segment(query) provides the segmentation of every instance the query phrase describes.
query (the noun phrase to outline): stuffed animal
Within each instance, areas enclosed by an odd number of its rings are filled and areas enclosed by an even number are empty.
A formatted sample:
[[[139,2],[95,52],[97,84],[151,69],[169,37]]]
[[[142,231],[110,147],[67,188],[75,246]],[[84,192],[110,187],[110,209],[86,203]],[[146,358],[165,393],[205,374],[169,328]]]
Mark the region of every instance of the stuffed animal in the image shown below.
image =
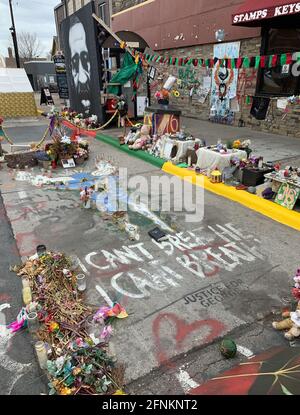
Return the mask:
[[[140,138],[141,134],[141,132],[140,130],[136,131],[131,130],[125,138],[125,143],[129,145],[133,145],[138,138]]]
[[[140,137],[136,139],[136,140],[133,145],[129,145],[129,148],[133,150],[145,149],[148,141],[151,140],[150,134],[151,126],[147,125],[143,125],[140,132]]]
[[[291,340],[300,336],[300,301],[295,312],[285,312],[282,314],[283,320],[279,322],[273,322],[272,325],[274,329],[279,330],[288,330],[284,335],[286,339]]]

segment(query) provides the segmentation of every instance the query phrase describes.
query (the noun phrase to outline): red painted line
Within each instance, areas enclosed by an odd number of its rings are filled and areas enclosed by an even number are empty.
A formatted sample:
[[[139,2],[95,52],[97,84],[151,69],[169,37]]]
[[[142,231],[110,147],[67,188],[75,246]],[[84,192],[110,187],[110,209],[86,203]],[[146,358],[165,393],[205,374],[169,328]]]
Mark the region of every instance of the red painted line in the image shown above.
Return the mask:
[[[89,135],[87,136],[95,137],[96,135],[96,131],[93,131],[85,129],[80,127],[76,127],[68,121],[67,120],[63,120],[63,124],[72,130],[75,131],[77,130],[80,134]]]

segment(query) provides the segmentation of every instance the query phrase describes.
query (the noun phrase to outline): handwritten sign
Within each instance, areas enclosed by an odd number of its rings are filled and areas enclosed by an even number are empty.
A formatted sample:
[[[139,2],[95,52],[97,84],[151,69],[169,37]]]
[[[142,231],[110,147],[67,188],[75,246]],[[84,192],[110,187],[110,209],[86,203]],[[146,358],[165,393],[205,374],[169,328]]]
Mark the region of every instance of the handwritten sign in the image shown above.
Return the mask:
[[[293,209],[298,198],[300,194],[300,189],[291,185],[288,183],[283,183],[279,189],[277,196],[275,200],[276,203],[291,210],[293,210]]]

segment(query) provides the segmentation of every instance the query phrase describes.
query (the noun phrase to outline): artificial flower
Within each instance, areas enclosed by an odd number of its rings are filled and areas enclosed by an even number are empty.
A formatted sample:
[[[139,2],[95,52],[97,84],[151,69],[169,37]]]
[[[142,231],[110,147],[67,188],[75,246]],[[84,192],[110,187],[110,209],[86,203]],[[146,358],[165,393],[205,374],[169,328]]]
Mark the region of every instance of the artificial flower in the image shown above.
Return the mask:
[[[59,324],[56,322],[52,322],[54,321],[50,322],[49,327],[49,331],[53,333],[55,333],[59,331]]]
[[[125,309],[118,303],[117,303],[109,310],[108,315],[109,317],[113,317],[114,316],[120,319],[122,319],[128,317],[128,315]]]
[[[59,392],[61,396],[62,395],[72,395],[73,391],[74,393],[74,388],[62,387],[64,388],[61,388]]]
[[[105,306],[101,307],[100,308],[95,314],[93,318],[95,321],[100,322],[104,322],[102,321],[108,317],[108,313],[110,310],[110,308]]]
[[[113,395],[127,395],[123,390],[119,389],[117,391],[112,394]]]
[[[101,339],[106,339],[112,334],[113,330],[112,326],[110,325],[106,326],[105,326],[100,336]]]

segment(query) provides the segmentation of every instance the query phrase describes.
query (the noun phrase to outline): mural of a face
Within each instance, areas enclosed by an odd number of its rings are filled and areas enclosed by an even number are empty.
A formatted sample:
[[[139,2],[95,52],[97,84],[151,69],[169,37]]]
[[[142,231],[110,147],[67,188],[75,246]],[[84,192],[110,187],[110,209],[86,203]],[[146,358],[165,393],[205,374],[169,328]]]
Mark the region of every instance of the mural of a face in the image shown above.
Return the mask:
[[[89,59],[89,55],[87,46],[85,29],[82,23],[78,19],[71,27],[69,33],[69,44],[71,55],[71,61],[72,75],[75,89],[81,103],[83,107],[83,111],[85,112],[89,111],[91,105],[90,98],[91,63]]]

